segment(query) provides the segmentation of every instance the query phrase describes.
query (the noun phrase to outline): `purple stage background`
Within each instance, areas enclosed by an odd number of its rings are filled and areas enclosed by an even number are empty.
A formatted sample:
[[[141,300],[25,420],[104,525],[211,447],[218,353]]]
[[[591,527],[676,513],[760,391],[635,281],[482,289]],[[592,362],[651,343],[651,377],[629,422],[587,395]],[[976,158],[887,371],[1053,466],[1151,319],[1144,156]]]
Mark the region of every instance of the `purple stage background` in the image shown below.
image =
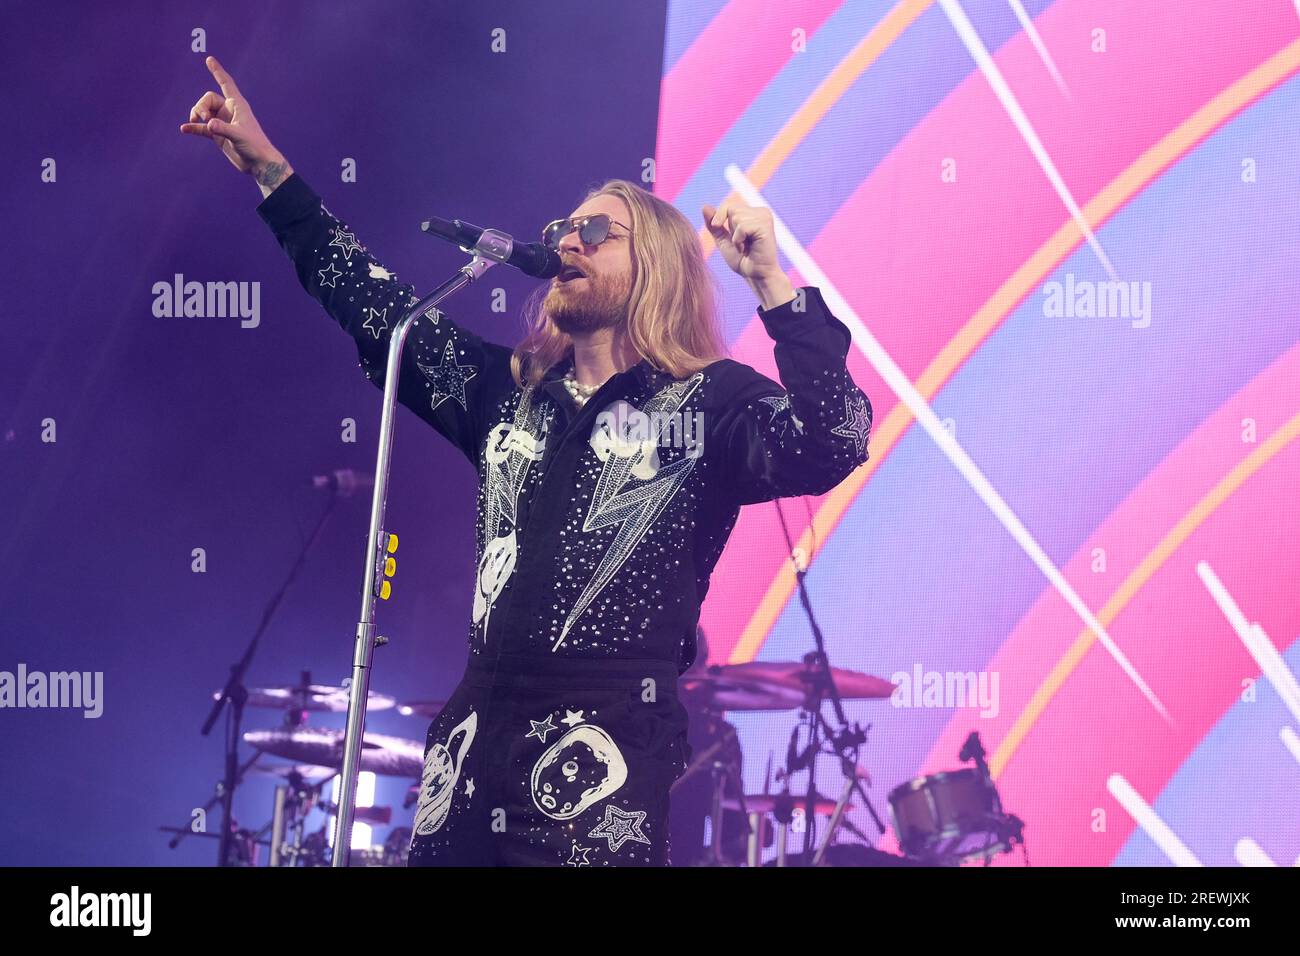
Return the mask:
[[[221,732],[199,737],[211,692],[222,684],[326,501],[304,482],[340,467],[372,472],[380,393],[361,376],[352,342],[302,292],[284,255],[256,213],[259,191],[207,142],[177,132],[195,101],[214,85],[190,37],[195,27],[233,75],[274,143],[401,278],[427,289],[459,267],[464,257],[418,231],[427,216],[460,217],[535,238],[543,223],[571,211],[588,185],[614,175],[636,180],[654,148],[665,14],[663,2],[617,4],[253,3],[8,4],[0,44],[0,84],[10,104],[3,148],[5,289],[0,356],[0,669],[104,671],[104,710],[98,720],[60,710],[0,710],[0,864],[209,864],[216,847],[195,838],[169,852],[158,825],[186,825],[221,774]],[[375,688],[404,699],[445,696],[462,672],[472,593],[474,472],[459,453],[405,410],[400,411],[389,524],[402,536],[395,598],[379,618],[394,643],[381,651]],[[293,682],[304,668],[318,681],[338,683],[348,675],[369,499],[358,495],[339,506],[264,638],[249,684]],[[151,288],[178,273],[188,280],[260,282],[260,325],[243,329],[238,319],[155,318]],[[511,344],[520,338],[518,308],[531,282],[500,267],[447,310],[485,337]],[[236,800],[239,820],[258,826],[270,810],[271,782],[251,781]],[[375,713],[370,729],[422,740],[427,720]],[[376,801],[400,805],[405,784],[383,780]],[[245,728],[275,726],[276,713],[248,710]],[[494,288],[505,288],[508,313],[490,311]],[[344,445],[340,421],[356,419],[357,442]],[[194,548],[206,549],[207,573],[190,571]],[[357,182],[339,179],[345,156],[356,160]],[[492,53],[492,29],[506,30],[506,53]],[[41,182],[45,158],[56,159],[56,183]],[[41,442],[46,418],[55,420],[57,442]]]

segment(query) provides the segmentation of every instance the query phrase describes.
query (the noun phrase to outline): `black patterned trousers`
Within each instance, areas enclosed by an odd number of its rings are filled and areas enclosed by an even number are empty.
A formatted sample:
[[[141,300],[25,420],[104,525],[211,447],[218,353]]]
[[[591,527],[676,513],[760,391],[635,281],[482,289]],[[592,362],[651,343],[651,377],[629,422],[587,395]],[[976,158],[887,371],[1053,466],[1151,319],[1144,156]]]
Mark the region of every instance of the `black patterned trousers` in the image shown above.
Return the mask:
[[[428,728],[420,797],[413,826],[409,866],[665,866],[669,863],[668,790],[689,760],[686,711],[677,699],[677,667],[664,661],[609,660],[475,655],[450,700]]]

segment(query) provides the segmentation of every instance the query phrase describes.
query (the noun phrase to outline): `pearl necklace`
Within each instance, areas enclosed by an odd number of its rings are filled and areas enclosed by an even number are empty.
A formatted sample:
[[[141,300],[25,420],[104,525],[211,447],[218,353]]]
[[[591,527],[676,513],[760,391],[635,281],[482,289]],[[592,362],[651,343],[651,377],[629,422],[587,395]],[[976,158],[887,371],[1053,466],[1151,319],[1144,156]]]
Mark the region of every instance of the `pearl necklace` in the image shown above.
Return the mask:
[[[588,399],[598,391],[601,385],[583,385],[576,380],[572,369],[568,369],[562,380],[566,389],[579,407],[583,406]]]

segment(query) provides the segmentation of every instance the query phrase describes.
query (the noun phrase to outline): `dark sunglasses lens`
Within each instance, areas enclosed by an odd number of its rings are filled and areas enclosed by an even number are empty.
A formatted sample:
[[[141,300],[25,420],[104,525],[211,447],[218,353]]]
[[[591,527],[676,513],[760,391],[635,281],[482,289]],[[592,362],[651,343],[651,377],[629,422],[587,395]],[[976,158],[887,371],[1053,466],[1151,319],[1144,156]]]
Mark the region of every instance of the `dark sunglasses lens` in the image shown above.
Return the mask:
[[[548,248],[557,249],[562,238],[570,231],[572,227],[569,220],[558,220],[547,225],[543,232],[543,242]]]
[[[599,245],[608,237],[611,223],[610,217],[603,214],[599,214],[588,217],[580,229],[580,236],[583,242],[588,245]]]

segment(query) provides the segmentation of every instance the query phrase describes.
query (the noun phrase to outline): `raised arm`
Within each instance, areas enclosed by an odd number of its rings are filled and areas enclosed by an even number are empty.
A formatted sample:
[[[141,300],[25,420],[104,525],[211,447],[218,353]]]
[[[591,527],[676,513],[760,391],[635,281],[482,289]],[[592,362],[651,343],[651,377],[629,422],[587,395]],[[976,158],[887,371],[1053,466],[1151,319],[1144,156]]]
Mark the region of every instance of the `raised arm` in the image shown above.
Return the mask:
[[[728,266],[748,281],[759,302],[758,313],[773,343],[780,384],[739,363],[727,363],[720,392],[726,404],[715,411],[716,423],[706,428],[720,457],[726,494],[738,505],[781,497],[825,493],[868,459],[867,447],[872,419],[871,403],[850,377],[845,361],[852,338],[848,328],[831,314],[816,287],[795,288],[778,263],[772,211],[729,199],[718,207],[704,206],[703,219]]]
[[[325,209],[319,197],[296,172],[258,205],[258,212],[291,259],[301,285],[355,341],[362,370],[377,387],[383,388],[389,342],[394,325],[418,297],[412,286],[400,282],[360,242],[352,228]],[[510,348],[488,343],[435,310],[416,322],[406,340],[398,399],[456,445],[477,466],[489,403],[510,390]]]
[[[213,57],[207,63],[222,92],[207,92],[192,109],[189,122],[181,126],[182,132],[206,137],[216,143],[237,169],[255,178],[264,198],[257,210],[292,261],[301,285],[356,342],[361,367],[376,386],[383,388],[388,345],[394,325],[419,298],[411,285],[402,283],[369,252],[349,225],[328,212],[318,195],[271,144],[238,88]],[[476,468],[489,403],[511,390],[510,349],[486,341],[435,311],[414,324],[404,351],[399,400],[461,449]]]
[[[770,309],[759,308],[759,316],[774,342],[774,353],[781,385],[739,363],[728,363],[722,389],[728,404],[719,410],[715,427],[707,430],[719,448],[723,483],[728,497],[738,505],[781,497],[825,493],[845,479],[857,467],[867,461],[872,412],[870,401],[852,380],[845,363],[850,337],[847,328],[828,311],[816,287],[801,288],[791,301]]]

